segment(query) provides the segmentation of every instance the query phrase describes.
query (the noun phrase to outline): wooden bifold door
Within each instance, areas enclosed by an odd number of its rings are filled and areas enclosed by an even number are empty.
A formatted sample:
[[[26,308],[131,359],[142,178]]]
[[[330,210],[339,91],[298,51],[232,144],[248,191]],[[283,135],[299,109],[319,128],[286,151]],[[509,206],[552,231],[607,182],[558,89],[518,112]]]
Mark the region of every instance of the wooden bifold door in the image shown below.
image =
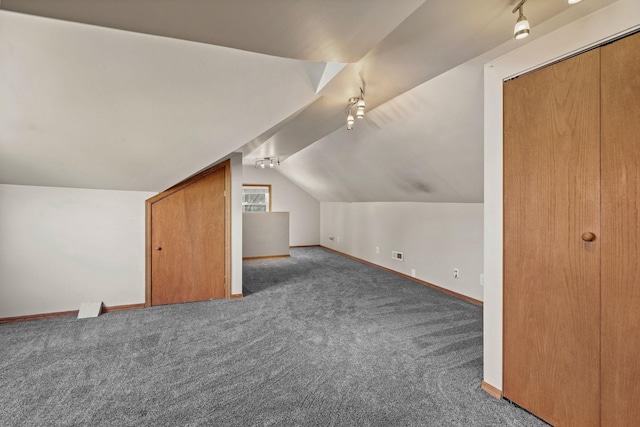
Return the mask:
[[[504,396],[555,426],[640,426],[640,182],[640,34],[636,34],[509,81],[504,83]]]

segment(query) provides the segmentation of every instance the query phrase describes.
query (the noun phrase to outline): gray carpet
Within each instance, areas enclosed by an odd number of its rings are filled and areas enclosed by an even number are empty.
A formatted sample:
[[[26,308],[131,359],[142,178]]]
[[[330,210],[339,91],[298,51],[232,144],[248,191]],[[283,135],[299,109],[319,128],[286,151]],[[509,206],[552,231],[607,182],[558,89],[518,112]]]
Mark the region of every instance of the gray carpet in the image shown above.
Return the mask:
[[[292,258],[248,261],[244,265],[244,285],[252,293],[241,300],[205,302],[106,314],[94,319],[65,318],[0,325],[0,426],[197,426],[544,426],[543,422],[506,402],[494,399],[480,390],[482,371],[482,309],[395,275],[317,248],[292,249]]]

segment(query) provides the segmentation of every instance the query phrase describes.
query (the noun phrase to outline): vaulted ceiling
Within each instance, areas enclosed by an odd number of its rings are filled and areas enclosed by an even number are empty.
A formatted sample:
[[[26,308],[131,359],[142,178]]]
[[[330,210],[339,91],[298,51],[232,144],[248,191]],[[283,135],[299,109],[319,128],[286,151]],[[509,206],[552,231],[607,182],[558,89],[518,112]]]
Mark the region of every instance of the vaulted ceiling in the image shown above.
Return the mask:
[[[483,64],[523,43],[512,39],[512,0],[296,0],[213,0],[118,1],[100,0],[0,0],[0,183],[106,189],[161,191],[232,152],[242,151],[247,165],[259,157],[279,156],[283,162],[278,170],[321,201],[395,201],[482,202]],[[564,0],[529,0],[525,11],[533,26],[533,38],[609,4],[615,0],[586,0],[572,7]],[[344,128],[347,98],[358,95],[361,85],[366,89],[367,114],[350,132]]]

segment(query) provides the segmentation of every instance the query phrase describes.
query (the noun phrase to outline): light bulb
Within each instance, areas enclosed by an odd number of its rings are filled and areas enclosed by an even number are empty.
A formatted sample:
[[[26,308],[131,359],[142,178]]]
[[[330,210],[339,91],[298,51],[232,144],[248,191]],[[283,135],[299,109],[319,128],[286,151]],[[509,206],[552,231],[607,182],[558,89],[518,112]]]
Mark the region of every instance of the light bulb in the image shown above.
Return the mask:
[[[357,102],[356,118],[361,119],[364,117],[365,102],[364,99],[360,98]]]
[[[354,118],[350,111],[347,117],[347,129],[352,131],[354,123]]]
[[[264,161],[261,161],[260,166],[260,167],[264,169],[265,167]]]
[[[518,20],[515,25],[514,32],[514,37],[519,40],[529,36],[530,32],[530,26],[527,18],[523,15],[521,10]]]
[[[270,168],[274,168],[274,162],[272,158],[270,161]]]
[[[583,0],[568,0],[568,4],[570,4],[570,5],[579,3],[579,2]]]

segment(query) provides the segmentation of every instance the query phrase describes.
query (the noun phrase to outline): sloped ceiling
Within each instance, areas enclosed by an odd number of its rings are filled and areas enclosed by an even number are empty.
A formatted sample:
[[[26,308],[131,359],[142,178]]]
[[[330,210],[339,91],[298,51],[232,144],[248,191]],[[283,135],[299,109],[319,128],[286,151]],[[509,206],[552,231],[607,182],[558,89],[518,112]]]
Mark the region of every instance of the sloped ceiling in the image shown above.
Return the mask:
[[[494,57],[520,45],[511,38],[513,0],[405,0],[265,1],[255,0],[180,1],[34,0],[1,0],[0,5],[0,183],[111,189],[160,191],[234,151],[242,151],[247,165],[264,156],[279,156],[283,162],[279,171],[322,201],[385,201],[482,202],[482,68],[489,50]],[[550,31],[615,0],[587,0],[570,7],[565,0],[531,0],[525,7],[535,35]],[[344,129],[346,100],[358,94],[360,85],[366,88],[367,115],[350,133]]]
[[[167,188],[232,151],[294,113],[317,97],[300,62],[214,46],[112,30],[17,14],[1,13],[0,21],[0,183],[107,189],[160,191]]]
[[[394,0],[391,8],[389,0],[211,0],[126,0],[2,0],[2,8],[23,13],[148,34],[193,41],[288,58],[319,62],[354,62],[359,60],[417,8],[425,0]]]
[[[364,119],[357,121],[353,130],[349,131],[344,126],[288,158],[278,170],[320,200],[354,202],[383,201],[456,202],[482,202],[483,190],[483,114],[483,97],[468,94],[482,94],[483,82],[483,61],[477,60],[466,63],[432,79],[369,112]]]

